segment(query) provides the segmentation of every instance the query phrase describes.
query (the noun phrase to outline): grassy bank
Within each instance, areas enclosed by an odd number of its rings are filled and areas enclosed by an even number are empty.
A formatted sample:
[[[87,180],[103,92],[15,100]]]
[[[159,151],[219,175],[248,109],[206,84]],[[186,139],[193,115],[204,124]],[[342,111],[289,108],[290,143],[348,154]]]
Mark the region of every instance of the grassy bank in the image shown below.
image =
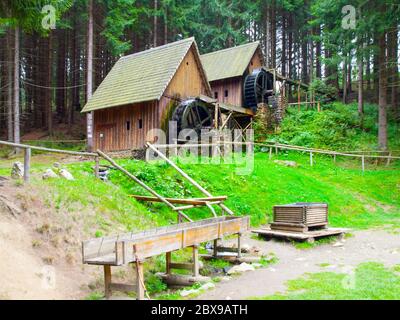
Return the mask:
[[[299,279],[287,281],[288,288],[286,293],[277,294],[260,298],[267,300],[398,300],[400,297],[400,265],[390,268],[386,268],[381,264],[373,262],[360,264],[353,272],[347,274],[343,273],[324,272],[307,275]]]
[[[227,205],[240,215],[250,215],[254,226],[270,221],[273,206],[277,204],[283,204],[295,202],[325,202],[329,204],[331,225],[343,227],[365,228],[393,223],[398,225],[400,217],[400,198],[399,194],[400,182],[400,172],[394,167],[390,168],[382,167],[377,170],[368,170],[363,175],[359,168],[359,164],[346,161],[335,165],[330,157],[316,156],[314,166],[310,168],[308,156],[297,153],[285,153],[275,157],[270,161],[266,153],[256,153],[254,163],[254,169],[251,174],[242,176],[236,175],[234,165],[226,165],[198,164],[194,165],[180,164],[183,169],[215,195],[228,195]],[[192,188],[168,165],[161,163],[146,163],[139,161],[120,161],[126,168],[135,174],[161,194],[171,197],[197,197],[202,195]],[[132,194],[144,194],[141,190],[119,172],[114,172],[111,180],[121,185],[126,192]],[[148,209],[170,219],[175,219],[163,205],[147,205]],[[190,217],[201,218],[207,217],[210,213],[206,210],[197,209],[190,211]],[[298,168],[287,167],[275,163],[276,159],[297,161]]]

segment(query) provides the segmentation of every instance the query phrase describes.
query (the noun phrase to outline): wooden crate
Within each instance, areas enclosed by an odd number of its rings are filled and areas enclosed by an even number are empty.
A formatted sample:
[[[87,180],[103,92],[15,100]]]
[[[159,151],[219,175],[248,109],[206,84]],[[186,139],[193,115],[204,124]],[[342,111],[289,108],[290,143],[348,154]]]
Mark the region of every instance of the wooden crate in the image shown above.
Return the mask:
[[[328,226],[328,205],[323,203],[295,203],[293,204],[274,206],[273,211],[273,222],[271,225],[271,229],[276,230],[280,230],[304,232],[314,228],[322,228]]]

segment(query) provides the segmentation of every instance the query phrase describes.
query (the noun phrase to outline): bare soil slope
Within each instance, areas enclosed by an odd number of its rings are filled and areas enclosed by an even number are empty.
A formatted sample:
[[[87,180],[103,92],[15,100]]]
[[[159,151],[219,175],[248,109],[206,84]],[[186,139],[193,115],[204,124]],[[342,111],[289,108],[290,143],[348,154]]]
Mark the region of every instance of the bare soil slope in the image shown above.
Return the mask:
[[[53,215],[51,209],[34,196],[35,191],[29,187],[15,186],[15,182],[5,182],[0,188],[0,274],[2,275],[0,289],[0,299],[76,299],[83,298],[88,295],[90,291],[89,287],[95,286],[101,275],[97,268],[85,269],[80,262],[79,251],[81,237],[68,228],[68,224],[62,223],[58,216]]]

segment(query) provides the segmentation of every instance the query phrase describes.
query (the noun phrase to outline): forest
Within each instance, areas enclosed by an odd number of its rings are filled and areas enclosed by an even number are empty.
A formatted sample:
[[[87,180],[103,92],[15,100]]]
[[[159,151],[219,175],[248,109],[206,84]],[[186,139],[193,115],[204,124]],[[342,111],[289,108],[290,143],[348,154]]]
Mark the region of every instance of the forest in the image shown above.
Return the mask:
[[[291,79],[297,80],[329,93],[346,104],[352,101],[358,101],[358,113],[363,118],[364,102],[379,104],[379,148],[387,149],[387,118],[389,114],[400,122],[399,91],[399,45],[400,3],[396,0],[376,1],[348,0],[247,0],[239,1],[217,0],[39,0],[0,0],[0,134],[3,140],[19,142],[25,138],[85,139],[85,116],[80,111],[117,60],[122,56],[165,44],[191,36],[195,37],[201,53],[205,53],[254,41],[260,41],[265,57],[266,66]]]

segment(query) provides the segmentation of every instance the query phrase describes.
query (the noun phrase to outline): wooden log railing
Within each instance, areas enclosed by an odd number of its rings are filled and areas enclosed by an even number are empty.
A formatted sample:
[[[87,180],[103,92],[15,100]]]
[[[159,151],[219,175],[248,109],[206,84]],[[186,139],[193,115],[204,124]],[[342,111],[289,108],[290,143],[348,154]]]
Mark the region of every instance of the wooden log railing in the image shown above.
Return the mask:
[[[23,177],[25,182],[29,182],[30,178],[31,158],[31,151],[34,150],[52,153],[80,156],[87,157],[93,157],[96,163],[95,168],[96,168],[95,173],[97,178],[99,175],[99,156],[97,153],[85,152],[72,151],[68,150],[54,149],[43,147],[24,144],[16,143],[5,141],[0,141],[0,145],[2,145],[18,149],[24,149],[24,175]]]
[[[313,166],[314,164],[314,154],[322,154],[329,155],[333,156],[334,161],[336,162],[337,155],[338,156],[353,158],[357,158],[361,160],[361,165],[363,173],[365,170],[365,164],[367,159],[383,159],[387,160],[387,166],[394,160],[400,160],[400,156],[393,156],[392,151],[382,151],[377,153],[389,153],[389,155],[377,155],[367,154],[368,152],[362,154],[350,152],[336,151],[298,146],[291,145],[287,144],[282,144],[275,142],[268,142],[263,143],[253,142],[222,141],[219,142],[202,144],[193,144],[189,143],[180,145],[170,145],[166,144],[153,146],[154,149],[161,148],[185,148],[220,147],[226,145],[249,145],[269,148],[269,154],[270,160],[272,157],[272,153],[275,148],[275,154],[278,154],[279,150],[288,150],[292,151],[305,152],[310,154],[310,165]],[[162,157],[165,160],[166,156]],[[371,150],[370,153],[374,153]]]

